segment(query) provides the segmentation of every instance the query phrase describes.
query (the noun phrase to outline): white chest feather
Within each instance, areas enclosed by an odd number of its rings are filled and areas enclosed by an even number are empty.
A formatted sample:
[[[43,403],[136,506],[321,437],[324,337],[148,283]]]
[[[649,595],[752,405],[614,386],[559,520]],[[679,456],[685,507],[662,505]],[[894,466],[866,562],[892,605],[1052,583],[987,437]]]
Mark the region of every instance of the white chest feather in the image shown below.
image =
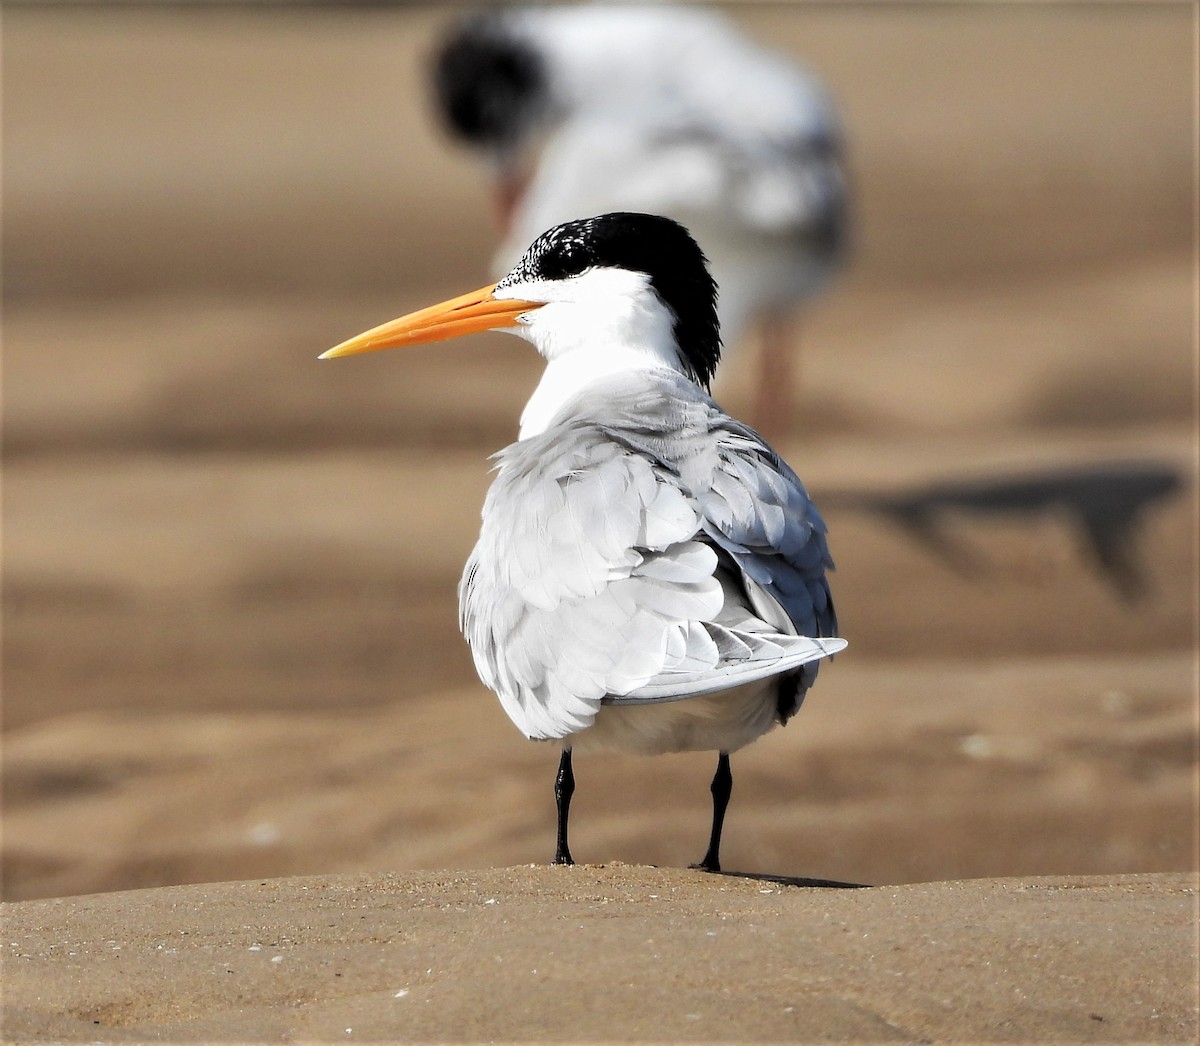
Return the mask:
[[[650,286],[645,274],[610,268],[591,269],[561,286],[528,282],[497,293],[547,301],[543,307],[524,316],[513,332],[532,343],[548,364],[541,380],[522,415],[520,439],[527,439],[544,431],[561,407],[591,384],[616,374],[661,369],[684,372],[675,337],[674,316]]]
[[[601,353],[573,352],[549,362],[538,385],[522,413],[519,438],[523,440],[542,433],[562,407],[594,382],[620,374],[629,374],[641,369],[677,369],[677,365],[655,354],[622,346],[614,346]]]

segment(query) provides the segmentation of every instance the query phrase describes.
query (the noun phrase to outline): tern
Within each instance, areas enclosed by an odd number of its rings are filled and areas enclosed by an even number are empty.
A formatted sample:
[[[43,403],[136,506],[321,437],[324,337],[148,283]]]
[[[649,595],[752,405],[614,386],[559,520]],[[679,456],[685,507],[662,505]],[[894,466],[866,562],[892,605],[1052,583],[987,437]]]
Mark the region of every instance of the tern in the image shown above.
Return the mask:
[[[518,440],[495,455],[495,478],[483,506],[481,532],[459,585],[460,621],[479,675],[526,737],[563,746],[555,786],[558,816],[555,864],[573,864],[568,841],[569,806],[574,787],[572,750],[604,749],[646,754],[716,750],[711,836],[699,868],[718,872],[721,833],[732,784],[729,755],[794,715],[816,678],[818,661],[843,649],[825,571],[832,568],[823,522],[797,475],[756,432],[725,414],[706,392],[721,354],[715,286],[699,246],[680,224],[659,215],[619,212],[562,224],[537,237],[514,268],[495,284],[378,326],[323,353],[323,359],[447,339],[482,330],[507,330],[529,341],[546,360],[544,372],[522,415]]]
[[[506,9],[471,15],[454,25],[436,55],[433,73],[437,109],[449,130],[490,163],[506,234],[497,255],[497,272],[506,272],[537,233],[578,216],[616,210],[653,212],[675,218],[688,228],[709,257],[721,292],[720,318],[726,346],[737,346],[751,325],[760,331],[761,351],[752,420],[766,433],[785,432],[791,422],[795,308],[819,292],[843,261],[847,237],[848,194],[841,123],[826,89],[807,69],[750,41],[731,21],[712,11],[667,5],[577,4]]]

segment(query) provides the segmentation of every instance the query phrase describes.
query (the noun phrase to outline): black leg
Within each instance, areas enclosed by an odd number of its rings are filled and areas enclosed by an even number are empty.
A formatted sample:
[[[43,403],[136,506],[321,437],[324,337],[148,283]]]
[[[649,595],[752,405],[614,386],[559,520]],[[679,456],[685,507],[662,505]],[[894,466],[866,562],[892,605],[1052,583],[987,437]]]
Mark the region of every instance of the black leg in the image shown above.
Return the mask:
[[[713,814],[712,829],[708,849],[702,861],[694,867],[711,872],[720,872],[719,851],[724,818],[732,790],[732,778],[728,753],[720,752],[717,768],[711,783],[711,791],[713,799]]]
[[[569,808],[575,785],[572,767],[571,748],[563,748],[555,783],[555,795],[558,813],[556,854],[553,863],[570,865],[574,863],[568,847],[568,824]]]

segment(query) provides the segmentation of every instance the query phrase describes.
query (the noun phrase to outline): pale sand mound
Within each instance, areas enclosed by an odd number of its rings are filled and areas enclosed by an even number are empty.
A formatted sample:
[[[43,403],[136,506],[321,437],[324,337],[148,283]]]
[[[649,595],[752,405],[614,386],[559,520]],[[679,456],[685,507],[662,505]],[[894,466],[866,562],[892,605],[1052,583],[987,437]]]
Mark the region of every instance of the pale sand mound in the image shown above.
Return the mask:
[[[760,879],[620,865],[301,878],[159,889],[5,904],[6,1038],[229,1040],[495,1039],[594,1040],[649,1039],[1136,1040],[1194,1041],[1197,1026],[1195,968],[1196,876],[1185,874],[966,881],[868,889],[806,888]]]

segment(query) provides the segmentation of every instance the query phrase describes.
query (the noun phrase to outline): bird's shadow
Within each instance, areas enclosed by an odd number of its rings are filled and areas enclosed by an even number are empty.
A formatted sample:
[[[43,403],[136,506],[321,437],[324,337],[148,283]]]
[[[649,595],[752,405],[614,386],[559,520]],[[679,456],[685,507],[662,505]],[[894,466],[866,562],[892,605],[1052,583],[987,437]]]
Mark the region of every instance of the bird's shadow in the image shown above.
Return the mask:
[[[868,884],[851,883],[824,879],[751,872],[703,869],[711,875],[743,879],[790,887],[827,889],[868,889],[873,887]]]

